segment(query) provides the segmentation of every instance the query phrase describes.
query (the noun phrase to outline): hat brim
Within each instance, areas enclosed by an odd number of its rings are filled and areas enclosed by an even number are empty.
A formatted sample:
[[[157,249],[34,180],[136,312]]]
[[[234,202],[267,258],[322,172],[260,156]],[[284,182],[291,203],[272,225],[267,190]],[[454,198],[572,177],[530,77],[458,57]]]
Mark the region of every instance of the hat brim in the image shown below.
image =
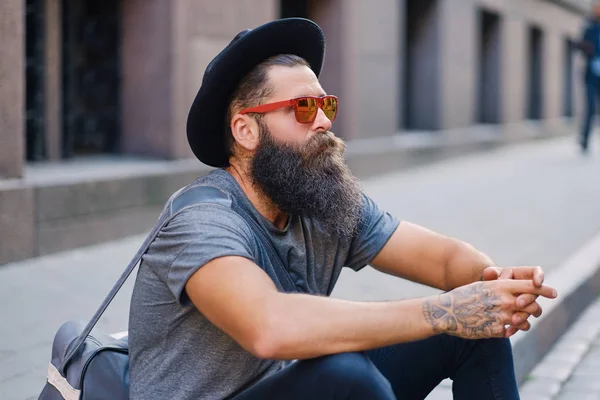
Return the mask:
[[[225,134],[228,128],[227,111],[232,96],[243,78],[258,64],[270,57],[282,54],[294,54],[306,60],[315,74],[319,76],[323,63],[325,51],[325,38],[319,26],[310,20],[299,18],[287,18],[267,23],[250,31],[231,43],[212,61],[204,75],[202,84],[191,106],[187,121],[187,138],[192,151],[201,162],[214,167],[225,167],[229,165],[229,156],[226,146]]]

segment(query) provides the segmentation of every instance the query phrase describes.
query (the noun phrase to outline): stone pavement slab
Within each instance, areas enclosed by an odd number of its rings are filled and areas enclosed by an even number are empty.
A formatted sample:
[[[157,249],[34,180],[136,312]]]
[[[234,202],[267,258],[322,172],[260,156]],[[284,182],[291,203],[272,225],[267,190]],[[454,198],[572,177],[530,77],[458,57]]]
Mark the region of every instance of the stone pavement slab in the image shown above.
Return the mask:
[[[367,180],[363,187],[383,208],[402,218],[469,241],[503,265],[526,264],[540,264],[550,271],[557,266],[600,228],[600,186],[598,180],[600,161],[597,157],[582,158],[576,151],[571,138],[516,146]],[[126,239],[6,265],[0,269],[0,382],[0,399],[35,399],[44,383],[53,334],[66,319],[89,319],[142,241],[142,235]],[[411,297],[433,293],[432,289],[376,273],[369,268],[357,273],[345,271],[333,295],[337,297],[369,300]],[[126,329],[132,282],[129,282],[98,324],[100,329],[113,332]],[[445,381],[430,398],[449,398],[449,383]]]
[[[593,304],[589,306],[579,319],[553,347],[550,351],[530,373],[527,380],[522,386],[520,391],[522,400],[546,399],[551,400],[567,400],[600,399],[600,296]]]

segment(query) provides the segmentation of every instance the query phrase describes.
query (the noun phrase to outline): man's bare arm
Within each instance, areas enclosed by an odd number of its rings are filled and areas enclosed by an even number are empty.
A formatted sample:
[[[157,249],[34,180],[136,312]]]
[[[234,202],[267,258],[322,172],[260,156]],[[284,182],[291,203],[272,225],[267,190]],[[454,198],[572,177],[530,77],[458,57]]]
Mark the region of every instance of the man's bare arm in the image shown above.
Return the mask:
[[[386,273],[443,290],[450,290],[482,279],[484,268],[494,264],[490,258],[467,243],[435,232],[415,224],[403,220],[381,251],[370,264],[375,268]]]
[[[504,335],[504,324],[508,324],[514,311],[515,286],[523,293],[544,293],[551,296],[551,288],[537,288],[525,281],[507,281],[479,282],[446,294],[450,297],[433,296],[428,298],[386,302],[355,302],[310,295],[279,293],[270,278],[257,266],[249,260],[238,257],[224,257],[212,261],[201,268],[192,276],[186,285],[186,291],[198,310],[245,349],[260,358],[279,359],[302,359],[343,352],[360,351],[397,343],[421,339],[443,332],[469,338],[498,337]],[[483,314],[480,306],[482,302],[487,305]]]

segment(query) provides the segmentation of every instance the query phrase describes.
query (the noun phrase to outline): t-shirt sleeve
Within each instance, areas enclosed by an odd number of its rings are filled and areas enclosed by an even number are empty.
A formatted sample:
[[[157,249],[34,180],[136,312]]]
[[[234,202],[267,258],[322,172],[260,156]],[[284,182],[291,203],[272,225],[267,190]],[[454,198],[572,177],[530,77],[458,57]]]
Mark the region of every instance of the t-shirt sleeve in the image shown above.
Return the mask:
[[[363,208],[357,234],[352,241],[346,266],[351,268],[356,271],[360,270],[374,259],[398,227],[400,221],[390,214],[379,209],[376,203],[367,195],[363,194]]]
[[[186,304],[189,300],[185,291],[185,286],[190,277],[200,268],[214,259],[226,256],[238,256],[247,258],[254,261],[251,232],[241,217],[229,208],[218,204],[203,204],[191,208],[180,213],[161,232],[160,244],[165,252],[172,248],[173,256],[168,268],[166,279],[167,286],[181,304]]]

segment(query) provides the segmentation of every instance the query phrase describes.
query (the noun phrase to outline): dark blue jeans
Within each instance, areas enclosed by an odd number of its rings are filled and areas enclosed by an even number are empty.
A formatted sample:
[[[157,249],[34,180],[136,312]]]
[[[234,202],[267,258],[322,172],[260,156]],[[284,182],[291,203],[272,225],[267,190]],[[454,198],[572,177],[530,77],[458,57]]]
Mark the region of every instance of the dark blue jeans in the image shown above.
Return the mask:
[[[600,97],[600,78],[592,76],[586,78],[585,82],[586,100],[586,109],[585,118],[583,126],[583,130],[581,135],[580,144],[583,150],[587,150],[588,147],[590,134],[592,123],[596,114],[597,105],[597,98]]]
[[[393,399],[422,400],[445,378],[452,378],[454,399],[463,400],[514,400],[519,398],[514,371],[511,345],[509,339],[467,340],[445,335],[439,335],[421,341],[395,345],[362,353],[344,353],[299,361],[261,381],[236,396],[234,400],[276,399],[297,400],[343,400],[386,400]]]

